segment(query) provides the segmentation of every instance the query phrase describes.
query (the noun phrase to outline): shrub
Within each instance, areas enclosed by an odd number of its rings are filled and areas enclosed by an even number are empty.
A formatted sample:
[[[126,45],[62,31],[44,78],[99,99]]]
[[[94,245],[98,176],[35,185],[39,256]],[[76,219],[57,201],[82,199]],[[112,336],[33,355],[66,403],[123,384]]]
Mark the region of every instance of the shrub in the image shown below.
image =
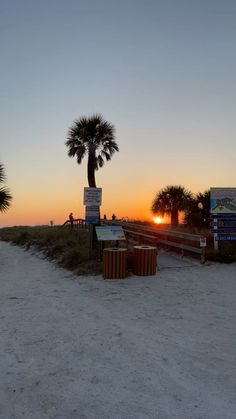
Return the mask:
[[[212,249],[207,249],[206,252],[206,256],[207,260],[223,263],[231,263],[236,261],[236,254],[232,253],[233,252],[219,251],[215,251]]]
[[[65,268],[69,269],[73,269],[77,267],[81,261],[81,256],[80,252],[76,249],[70,249],[72,250],[67,250],[62,256],[60,261],[60,265]]]

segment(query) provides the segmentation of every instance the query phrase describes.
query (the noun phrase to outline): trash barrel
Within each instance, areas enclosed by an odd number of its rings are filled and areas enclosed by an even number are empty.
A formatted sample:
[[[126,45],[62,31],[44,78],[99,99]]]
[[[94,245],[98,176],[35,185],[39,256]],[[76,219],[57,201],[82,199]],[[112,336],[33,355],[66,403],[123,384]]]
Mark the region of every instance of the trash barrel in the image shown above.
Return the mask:
[[[157,251],[156,247],[150,246],[140,245],[142,246],[134,246],[133,251],[133,272],[135,275],[144,276],[155,275],[156,273],[157,261]]]
[[[106,279],[114,279],[125,278],[127,275],[127,249],[123,248],[104,248],[103,253],[103,278]]]

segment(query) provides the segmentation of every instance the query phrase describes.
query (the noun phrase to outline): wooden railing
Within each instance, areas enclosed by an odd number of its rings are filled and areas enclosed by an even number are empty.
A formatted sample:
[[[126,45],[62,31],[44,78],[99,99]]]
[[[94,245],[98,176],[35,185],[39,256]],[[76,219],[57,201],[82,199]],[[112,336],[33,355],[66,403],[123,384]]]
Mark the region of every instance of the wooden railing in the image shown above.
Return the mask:
[[[201,235],[185,233],[171,230],[164,230],[160,228],[156,228],[140,225],[138,225],[135,223],[112,221],[111,224],[118,225],[122,226],[125,232],[127,240],[131,240],[132,239],[136,241],[140,244],[145,243],[153,244],[157,246],[167,246],[168,248],[172,248],[179,249],[183,255],[187,252],[199,254],[201,259],[201,263],[205,263],[205,247],[201,247],[200,243],[203,238]]]
[[[84,219],[78,218],[79,219],[74,219],[73,224],[73,226],[81,228],[79,227],[83,227],[82,228],[86,227],[86,224]],[[69,219],[65,221],[63,225],[60,226],[62,227],[68,224],[71,224],[71,222]]]

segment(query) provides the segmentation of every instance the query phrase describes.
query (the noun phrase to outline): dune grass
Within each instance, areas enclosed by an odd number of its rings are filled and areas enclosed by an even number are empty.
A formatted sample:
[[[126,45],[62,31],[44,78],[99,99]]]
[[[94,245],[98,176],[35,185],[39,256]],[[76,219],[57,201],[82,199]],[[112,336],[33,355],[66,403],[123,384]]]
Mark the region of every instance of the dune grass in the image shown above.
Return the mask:
[[[52,260],[64,268],[72,271],[77,275],[87,275],[100,274],[102,270],[99,247],[91,252],[89,245],[89,233],[85,228],[77,229],[78,228],[71,229],[69,225],[62,228],[57,226],[52,227],[46,226],[31,227],[27,226],[18,226],[14,227],[4,228],[0,229],[0,239],[17,245],[24,246],[26,250],[33,249],[42,252],[48,259]],[[178,231],[189,232],[202,235],[207,237],[206,259],[226,263],[236,262],[236,242],[219,242],[219,251],[214,251],[213,246],[213,238],[207,229],[202,230],[196,229],[191,231],[183,226],[179,226]],[[129,248],[128,267],[132,266],[132,247],[130,244]],[[106,247],[114,246],[114,243],[106,243]],[[126,248],[126,243],[123,244]]]
[[[23,226],[17,227],[4,228],[0,230],[0,239],[17,245],[24,246],[27,250],[31,249],[35,249],[43,253],[48,258],[54,261],[64,268],[71,270],[77,275],[86,274],[98,274],[101,270],[101,263],[99,259],[99,252],[95,250],[91,252],[89,248],[89,232],[85,229],[71,229],[69,225],[62,228],[57,226],[53,227],[43,226],[33,227]]]

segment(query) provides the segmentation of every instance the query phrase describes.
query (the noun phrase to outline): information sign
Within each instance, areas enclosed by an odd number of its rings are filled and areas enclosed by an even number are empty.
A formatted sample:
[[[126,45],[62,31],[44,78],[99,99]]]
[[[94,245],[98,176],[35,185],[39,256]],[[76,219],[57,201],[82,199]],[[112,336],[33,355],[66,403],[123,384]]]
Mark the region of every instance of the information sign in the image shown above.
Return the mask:
[[[97,188],[85,187],[84,190],[84,199],[83,201],[84,205],[88,206],[101,205],[102,197],[102,188]]]
[[[210,223],[211,226],[217,226],[221,228],[222,227],[235,227],[236,229],[236,221],[232,220],[224,220],[220,219],[219,221],[215,220]]]
[[[230,233],[236,233],[235,225],[223,224],[229,221],[236,220],[236,188],[210,188],[210,200],[211,218],[213,219],[213,223],[210,225],[214,228],[210,231],[214,234],[214,249],[218,251],[218,241],[229,240],[236,240],[236,236],[231,236]],[[224,227],[229,227],[228,229]]]
[[[207,241],[205,237],[201,237],[200,240],[200,247],[206,247],[207,245]]]
[[[99,241],[110,241],[125,240],[125,235],[122,226],[95,226],[97,237]]]
[[[98,224],[99,220],[99,206],[86,206],[85,220],[87,224]]]
[[[236,219],[236,214],[230,214],[222,213],[220,214],[211,214],[211,218],[214,219]]]
[[[99,223],[99,218],[95,216],[87,216],[85,220],[86,224],[95,224],[95,225]]]
[[[229,236],[223,235],[225,236],[218,236],[214,239],[217,241],[235,241],[236,239],[236,235],[234,236]]]
[[[211,214],[221,214],[219,215],[228,214],[236,214],[236,188],[227,188],[221,187],[223,188],[217,187],[219,188],[211,188],[210,191],[210,202]]]
[[[213,229],[212,228],[211,233],[223,234],[232,233],[236,233],[236,229],[226,228],[227,229],[223,228],[219,228],[221,229]]]

